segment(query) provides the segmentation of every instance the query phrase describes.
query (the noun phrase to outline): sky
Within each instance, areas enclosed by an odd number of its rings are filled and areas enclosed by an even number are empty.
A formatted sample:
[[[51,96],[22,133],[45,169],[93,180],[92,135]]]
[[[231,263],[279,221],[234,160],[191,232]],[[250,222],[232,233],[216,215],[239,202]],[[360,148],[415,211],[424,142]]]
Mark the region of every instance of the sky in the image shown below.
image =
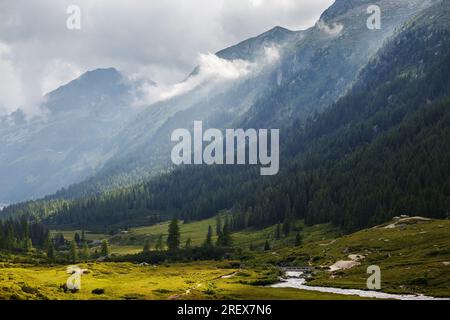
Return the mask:
[[[11,112],[19,108],[33,113],[45,94],[74,79],[86,71],[98,68],[115,67],[129,78],[151,80],[162,85],[174,84],[184,79],[204,55],[213,53],[246,39],[262,33],[276,26],[282,26],[294,30],[305,29],[315,24],[323,11],[332,4],[333,0],[129,0],[41,0],[37,1],[21,0],[0,0],[0,115]],[[73,14],[66,11],[73,4],[80,9],[80,30],[70,30],[67,26],[67,21]]]

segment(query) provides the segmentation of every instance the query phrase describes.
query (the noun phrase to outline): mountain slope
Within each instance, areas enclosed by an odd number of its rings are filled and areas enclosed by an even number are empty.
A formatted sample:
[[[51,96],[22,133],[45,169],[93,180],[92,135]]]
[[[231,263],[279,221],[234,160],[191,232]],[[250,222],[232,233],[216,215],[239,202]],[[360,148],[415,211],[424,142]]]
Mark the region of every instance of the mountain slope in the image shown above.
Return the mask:
[[[294,125],[286,132],[283,140],[282,171],[278,177],[261,178],[255,168],[221,167],[198,167],[179,170],[131,188],[121,189],[107,194],[70,203],[60,202],[25,204],[4,210],[4,214],[40,212],[50,224],[62,225],[73,224],[105,225],[114,228],[110,221],[120,221],[122,225],[133,225],[138,219],[158,214],[178,214],[187,219],[201,219],[212,216],[222,209],[233,209],[233,229],[238,230],[249,227],[264,227],[295,218],[305,218],[309,225],[331,221],[348,232],[380,223],[400,214],[406,214],[445,218],[450,210],[449,168],[450,158],[446,145],[450,139],[450,85],[448,76],[450,65],[450,31],[447,22],[450,6],[448,2],[441,2],[431,7],[409,22],[387,43],[363,70],[352,90],[329,109],[309,122],[307,126]],[[54,208],[44,212],[42,204]]]
[[[42,114],[27,121],[20,110],[10,116],[0,119],[0,142],[2,146],[0,150],[0,202],[9,203],[25,199],[42,197],[68,185],[79,182],[96,172],[111,155],[108,150],[98,148],[114,136],[137,111],[130,107],[132,102],[131,86],[116,69],[100,69],[88,73],[48,94],[42,107]]]
[[[180,85],[181,88],[196,83],[192,90],[150,106],[143,111],[112,141],[104,147],[114,154],[101,170],[88,180],[61,193],[57,197],[71,198],[104,191],[110,191],[117,187],[142,181],[173,169],[170,159],[170,136],[173,130],[180,128],[192,129],[193,121],[202,119],[205,127],[226,128],[252,127],[259,128],[285,128],[298,118],[302,127],[308,118],[326,109],[348,90],[361,70],[389,36],[407,20],[436,1],[384,0],[376,2],[383,8],[383,26],[381,30],[370,30],[366,27],[367,13],[367,1],[352,1],[349,7],[348,1],[338,0],[324,14],[316,26],[305,31],[295,32],[277,27],[263,34],[217,53],[218,57],[232,63],[248,63],[251,67],[248,75],[230,80],[209,79],[202,82],[201,65]],[[275,57],[268,62],[268,56]]]

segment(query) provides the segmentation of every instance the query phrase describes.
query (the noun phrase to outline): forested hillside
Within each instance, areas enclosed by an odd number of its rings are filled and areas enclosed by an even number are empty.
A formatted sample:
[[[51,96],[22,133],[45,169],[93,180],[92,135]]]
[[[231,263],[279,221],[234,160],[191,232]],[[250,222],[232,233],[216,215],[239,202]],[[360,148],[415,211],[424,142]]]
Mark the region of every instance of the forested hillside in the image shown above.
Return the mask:
[[[357,82],[347,94],[325,112],[310,119],[305,127],[298,123],[281,132],[282,151],[281,172],[277,177],[259,177],[257,168],[216,166],[208,167],[187,167],[135,186],[77,200],[46,200],[15,205],[3,210],[2,216],[27,215],[41,217],[46,224],[65,226],[90,226],[102,229],[114,228],[154,222],[176,215],[186,220],[196,220],[212,216],[225,209],[233,213],[232,228],[236,230],[251,227],[263,227],[296,218],[304,218],[309,225],[331,221],[346,231],[353,231],[384,222],[397,215],[404,214],[441,218],[448,217],[450,210],[450,84],[450,25],[448,21],[450,5],[445,1],[434,6],[406,25],[380,51],[361,73]]]

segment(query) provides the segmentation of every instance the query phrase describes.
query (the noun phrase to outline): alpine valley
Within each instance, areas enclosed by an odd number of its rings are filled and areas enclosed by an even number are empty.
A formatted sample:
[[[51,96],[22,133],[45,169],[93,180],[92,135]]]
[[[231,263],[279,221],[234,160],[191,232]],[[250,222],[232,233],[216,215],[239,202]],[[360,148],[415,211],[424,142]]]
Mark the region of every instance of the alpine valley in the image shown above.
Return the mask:
[[[201,63],[179,84],[151,99],[153,93],[164,91],[159,84],[131,81],[114,68],[93,70],[46,95],[40,108],[46,112],[31,118],[19,110],[0,119],[0,299],[183,299],[431,299],[450,298],[450,39],[450,0],[336,0],[310,29],[295,31],[277,27],[214,54],[202,56]],[[258,165],[199,165],[173,166],[171,159],[171,133],[181,127],[193,131],[196,121],[202,121],[204,128],[253,128],[280,129],[280,159],[278,175],[262,176]],[[83,274],[81,290],[66,288],[67,265],[75,264],[88,271]],[[381,271],[381,288],[367,290],[368,266],[378,266]],[[368,6],[381,7],[381,29],[367,28]]]

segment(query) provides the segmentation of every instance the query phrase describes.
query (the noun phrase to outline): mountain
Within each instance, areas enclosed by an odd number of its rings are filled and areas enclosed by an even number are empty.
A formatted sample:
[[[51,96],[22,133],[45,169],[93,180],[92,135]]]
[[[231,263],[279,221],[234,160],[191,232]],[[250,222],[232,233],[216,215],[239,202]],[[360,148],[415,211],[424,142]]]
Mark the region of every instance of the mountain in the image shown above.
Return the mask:
[[[86,73],[79,78],[47,94],[41,107],[41,115],[27,120],[21,110],[0,119],[0,142],[2,146],[0,150],[0,202],[10,203],[24,199],[37,198],[52,193],[65,186],[79,182],[95,173],[110,156],[109,152],[98,148],[114,136],[138,110],[131,108],[133,100],[131,84],[116,70],[111,68],[94,70]]]
[[[313,28],[297,32],[278,27],[217,53],[213,71],[208,69],[208,63],[198,66],[177,88],[191,88],[177,95],[150,105],[141,112],[112,140],[105,146],[113,155],[98,172],[89,179],[62,192],[57,197],[79,197],[91,193],[110,191],[117,187],[133,184],[173,170],[170,158],[170,136],[173,130],[180,128],[192,129],[193,121],[202,119],[205,127],[220,128],[286,128],[298,119],[302,127],[308,119],[325,110],[349,90],[362,69],[382,46],[404,23],[437,1],[383,0],[375,2],[383,9],[381,30],[369,30],[366,25],[368,1],[357,0],[353,1],[338,0],[323,14],[320,21]],[[227,70],[244,65],[245,75],[227,79],[220,78],[217,65],[225,65]],[[215,77],[208,76],[212,71]]]
[[[295,219],[305,219],[308,226],[329,221],[348,232],[379,224],[401,214],[416,215],[435,218],[447,218],[450,211],[450,154],[446,146],[450,140],[450,84],[448,76],[450,69],[450,3],[442,0],[420,12],[400,27],[396,32],[372,57],[358,75],[351,89],[330,107],[303,125],[301,119],[287,128],[282,143],[282,170],[277,177],[260,177],[254,167],[205,166],[184,168],[130,187],[115,190],[104,194],[71,201],[53,200],[17,205],[3,210],[3,215],[24,214],[39,214],[49,225],[64,226],[77,226],[84,225],[108,231],[178,215],[187,221],[198,220],[213,216],[222,210],[228,210],[234,215],[230,223],[234,231],[250,227],[260,228]]]

